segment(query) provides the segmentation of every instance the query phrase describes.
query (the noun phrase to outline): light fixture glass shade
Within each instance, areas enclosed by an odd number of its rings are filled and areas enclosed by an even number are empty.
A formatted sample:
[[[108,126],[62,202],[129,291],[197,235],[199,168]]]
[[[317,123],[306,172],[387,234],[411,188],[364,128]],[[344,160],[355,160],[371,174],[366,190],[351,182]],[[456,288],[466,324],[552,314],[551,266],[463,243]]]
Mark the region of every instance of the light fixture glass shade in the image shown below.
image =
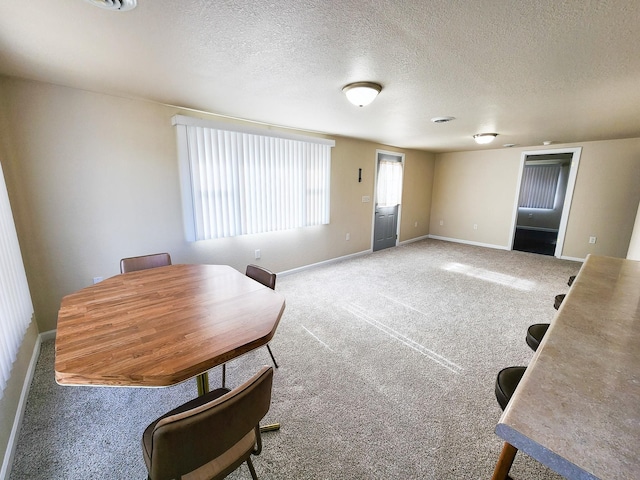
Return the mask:
[[[481,134],[477,134],[473,136],[473,137],[478,144],[487,144],[492,142],[498,134],[496,133],[483,133]]]
[[[343,87],[343,91],[350,102],[355,105],[361,107],[370,104],[382,90],[382,86],[376,83],[370,82],[356,82]]]

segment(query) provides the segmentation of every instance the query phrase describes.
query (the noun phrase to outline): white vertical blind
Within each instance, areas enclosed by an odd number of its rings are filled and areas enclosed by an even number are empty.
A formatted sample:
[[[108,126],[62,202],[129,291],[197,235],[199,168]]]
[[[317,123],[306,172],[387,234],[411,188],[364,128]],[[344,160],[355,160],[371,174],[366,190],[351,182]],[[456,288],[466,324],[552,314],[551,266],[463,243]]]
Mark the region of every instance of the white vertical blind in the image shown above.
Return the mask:
[[[519,207],[527,208],[554,209],[559,177],[562,167],[560,164],[545,164],[543,165],[525,165],[523,173],[521,190],[520,194]]]
[[[403,167],[400,161],[379,160],[379,165],[376,196],[377,204],[382,207],[398,206],[401,202],[402,192],[402,175]]]
[[[332,141],[287,138],[209,127],[179,117],[174,123],[178,125],[179,148],[183,149],[181,171],[183,190],[189,190],[188,195],[183,192],[188,240],[201,240],[282,230],[330,223],[330,178]]]
[[[31,321],[33,313],[33,308],[14,223],[3,173],[0,164],[0,306],[0,398],[2,398],[14,362],[27,328]]]

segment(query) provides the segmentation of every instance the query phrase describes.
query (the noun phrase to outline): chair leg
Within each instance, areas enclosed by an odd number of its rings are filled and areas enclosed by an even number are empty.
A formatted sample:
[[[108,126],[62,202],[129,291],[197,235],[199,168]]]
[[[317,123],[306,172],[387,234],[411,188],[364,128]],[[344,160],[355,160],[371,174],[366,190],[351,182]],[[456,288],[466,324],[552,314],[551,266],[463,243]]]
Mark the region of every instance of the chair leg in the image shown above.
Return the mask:
[[[257,475],[255,471],[254,467],[252,463],[251,458],[247,458],[247,464],[248,466],[253,480],[258,480]]]
[[[270,348],[269,344],[266,345],[266,346],[274,364],[275,368],[279,368],[274,356]]]
[[[222,388],[225,388],[226,380],[226,364],[222,364]]]
[[[492,478],[492,480],[505,480],[510,478],[508,475],[516,454],[518,450],[513,446],[507,442],[504,442],[503,447],[496,465]]]

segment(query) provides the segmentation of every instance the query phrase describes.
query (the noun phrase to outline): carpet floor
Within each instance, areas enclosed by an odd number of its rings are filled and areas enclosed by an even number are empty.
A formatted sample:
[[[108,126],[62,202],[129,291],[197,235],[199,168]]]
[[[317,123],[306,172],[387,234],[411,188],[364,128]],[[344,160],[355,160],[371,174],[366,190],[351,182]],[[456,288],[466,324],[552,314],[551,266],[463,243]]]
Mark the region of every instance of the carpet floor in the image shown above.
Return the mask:
[[[554,295],[568,291],[567,278],[576,274],[582,264],[531,253],[496,250],[434,240],[425,240],[280,276],[276,289],[286,297],[287,306],[277,332],[270,345],[280,367],[275,374],[271,409],[263,423],[281,422],[281,431],[263,433],[263,453],[253,460],[260,479],[490,479],[503,442],[493,433],[501,412],[494,395],[495,376],[502,367],[527,364],[534,354],[525,343],[526,328],[532,323],[551,322],[555,316]],[[195,379],[167,388],[62,387],[54,382],[54,341],[43,342],[28,399],[10,479],[146,479],[140,443],[143,430],[155,418],[196,395]],[[227,364],[227,383],[236,387],[271,360],[266,348],[260,348]],[[514,480],[557,480],[561,477],[520,451],[510,472]],[[249,471],[245,464],[228,478],[249,479]],[[209,372],[212,388],[220,384],[220,367]]]

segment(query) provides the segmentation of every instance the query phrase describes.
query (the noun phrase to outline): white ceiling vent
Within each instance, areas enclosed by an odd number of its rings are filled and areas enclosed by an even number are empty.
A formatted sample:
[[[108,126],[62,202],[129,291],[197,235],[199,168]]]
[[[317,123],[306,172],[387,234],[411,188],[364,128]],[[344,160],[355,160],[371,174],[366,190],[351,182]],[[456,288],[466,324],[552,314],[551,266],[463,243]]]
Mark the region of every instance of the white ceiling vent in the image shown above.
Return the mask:
[[[85,0],[95,5],[105,9],[119,11],[126,11],[135,8],[137,4],[137,0]]]
[[[455,120],[455,117],[449,116],[443,116],[439,117],[435,117],[430,120],[434,123],[444,123],[449,122]]]

